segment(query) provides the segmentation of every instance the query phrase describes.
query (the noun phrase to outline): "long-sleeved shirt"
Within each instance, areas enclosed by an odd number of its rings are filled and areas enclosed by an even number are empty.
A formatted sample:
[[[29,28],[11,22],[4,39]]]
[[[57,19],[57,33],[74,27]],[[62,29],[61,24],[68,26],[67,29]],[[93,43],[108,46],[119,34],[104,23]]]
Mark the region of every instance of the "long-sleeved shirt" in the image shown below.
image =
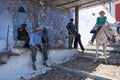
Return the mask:
[[[69,22],[66,27],[68,31],[68,34],[70,34],[69,30],[73,33],[71,34],[76,34],[77,32],[77,30],[74,24],[70,22]]]
[[[41,34],[38,35],[37,33],[32,33],[30,37],[30,43],[28,43],[32,46],[38,45],[42,45]]]

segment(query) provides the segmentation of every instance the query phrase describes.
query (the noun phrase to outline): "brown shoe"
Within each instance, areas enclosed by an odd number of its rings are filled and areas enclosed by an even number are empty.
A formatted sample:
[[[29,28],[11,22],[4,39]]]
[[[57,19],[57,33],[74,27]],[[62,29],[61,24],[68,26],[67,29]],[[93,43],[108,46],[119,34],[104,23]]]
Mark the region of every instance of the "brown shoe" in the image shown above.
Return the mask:
[[[36,66],[34,65],[32,66],[33,70],[37,70]]]

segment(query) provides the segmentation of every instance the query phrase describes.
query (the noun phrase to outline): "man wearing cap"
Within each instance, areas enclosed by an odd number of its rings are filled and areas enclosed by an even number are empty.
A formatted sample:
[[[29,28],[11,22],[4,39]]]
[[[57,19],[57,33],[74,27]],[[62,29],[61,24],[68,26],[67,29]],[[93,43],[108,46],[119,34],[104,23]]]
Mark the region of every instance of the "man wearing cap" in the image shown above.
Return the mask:
[[[103,15],[105,15],[105,12],[104,11],[100,11],[99,13],[100,17],[97,17],[96,26],[95,27],[96,29],[95,32],[91,32],[93,31],[90,32],[94,34],[93,35],[90,42],[88,43],[93,44],[96,37],[96,35],[100,30],[103,25],[107,22],[107,17]],[[96,28],[96,27],[97,27],[98,28]]]
[[[71,50],[72,46],[73,40],[74,40],[77,33],[78,32],[75,25],[73,23],[74,20],[75,19],[71,18],[69,23],[68,23],[66,27],[68,31],[69,37],[69,41],[68,45]]]
[[[48,60],[47,51],[43,46],[41,38],[41,34],[42,30],[40,28],[36,28],[36,32],[32,34],[31,33],[30,40],[30,47],[32,51],[32,58],[33,66],[32,64],[33,70],[36,70],[37,69],[35,64],[37,51],[41,51],[43,54],[44,60],[43,65],[47,66],[48,68],[47,62],[46,64],[46,60]]]

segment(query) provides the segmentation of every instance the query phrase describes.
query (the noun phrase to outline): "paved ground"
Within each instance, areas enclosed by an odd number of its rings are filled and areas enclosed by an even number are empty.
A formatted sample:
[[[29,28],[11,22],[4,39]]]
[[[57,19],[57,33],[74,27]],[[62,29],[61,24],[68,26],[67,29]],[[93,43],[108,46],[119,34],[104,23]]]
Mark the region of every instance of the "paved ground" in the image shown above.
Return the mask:
[[[99,62],[95,64],[94,64],[92,60],[86,60],[78,58],[76,58],[74,59],[69,61],[65,63],[61,64],[61,66],[63,66],[77,70],[82,70],[92,73],[105,76],[110,77],[115,79],[113,80],[120,80],[120,65],[116,65],[106,64]],[[71,74],[60,71],[54,70],[52,70],[46,73],[47,74],[39,75],[29,80],[93,80],[88,78],[87,78],[80,75],[78,76]]]

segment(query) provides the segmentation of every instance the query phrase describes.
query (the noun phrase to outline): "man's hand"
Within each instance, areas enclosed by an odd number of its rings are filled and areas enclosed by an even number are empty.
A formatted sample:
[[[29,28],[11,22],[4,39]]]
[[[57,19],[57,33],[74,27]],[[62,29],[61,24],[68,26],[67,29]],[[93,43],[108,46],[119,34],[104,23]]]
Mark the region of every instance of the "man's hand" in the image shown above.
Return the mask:
[[[73,31],[69,30],[69,34],[72,34],[72,32]]]
[[[38,51],[41,49],[37,46],[34,46],[34,48]]]

